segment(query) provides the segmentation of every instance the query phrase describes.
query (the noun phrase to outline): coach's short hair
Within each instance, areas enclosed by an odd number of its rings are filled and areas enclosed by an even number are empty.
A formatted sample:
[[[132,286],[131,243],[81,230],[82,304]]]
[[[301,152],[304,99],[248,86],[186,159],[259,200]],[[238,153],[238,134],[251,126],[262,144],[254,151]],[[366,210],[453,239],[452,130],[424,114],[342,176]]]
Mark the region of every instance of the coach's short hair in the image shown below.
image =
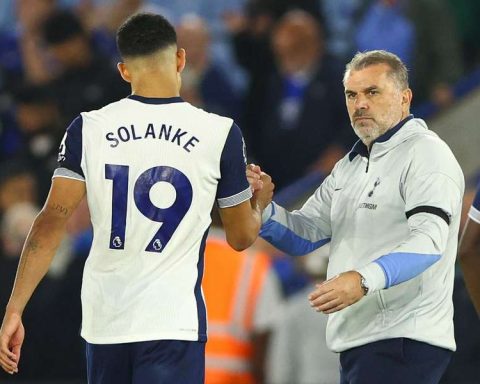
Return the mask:
[[[131,57],[147,56],[170,46],[177,44],[177,38],[175,30],[171,23],[164,17],[160,15],[151,13],[138,13],[127,19],[118,29],[116,39],[118,50],[122,58]]]
[[[350,71],[354,71],[361,70],[369,66],[379,64],[387,64],[391,69],[389,73],[391,77],[395,80],[401,89],[405,89],[409,87],[408,76],[408,70],[404,64],[398,56],[390,52],[383,50],[371,50],[373,51],[357,52],[350,62],[346,66],[343,81],[345,82],[346,77]]]

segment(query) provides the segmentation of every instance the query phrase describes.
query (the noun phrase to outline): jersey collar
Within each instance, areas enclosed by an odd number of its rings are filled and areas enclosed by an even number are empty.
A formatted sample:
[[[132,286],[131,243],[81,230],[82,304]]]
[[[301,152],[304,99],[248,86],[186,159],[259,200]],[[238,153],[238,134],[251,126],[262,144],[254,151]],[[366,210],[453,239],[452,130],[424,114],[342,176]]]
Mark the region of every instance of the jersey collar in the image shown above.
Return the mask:
[[[385,142],[387,141],[404,126],[404,124],[414,118],[413,114],[411,114],[402,120],[395,126],[387,131],[376,139],[372,144]],[[351,162],[357,155],[364,157],[368,157],[369,153],[368,149],[362,141],[358,140],[355,144],[352,149],[348,155]]]
[[[148,104],[167,104],[180,102],[184,102],[184,101],[181,97],[159,98],[145,97],[137,95],[131,95],[127,96],[127,98]]]

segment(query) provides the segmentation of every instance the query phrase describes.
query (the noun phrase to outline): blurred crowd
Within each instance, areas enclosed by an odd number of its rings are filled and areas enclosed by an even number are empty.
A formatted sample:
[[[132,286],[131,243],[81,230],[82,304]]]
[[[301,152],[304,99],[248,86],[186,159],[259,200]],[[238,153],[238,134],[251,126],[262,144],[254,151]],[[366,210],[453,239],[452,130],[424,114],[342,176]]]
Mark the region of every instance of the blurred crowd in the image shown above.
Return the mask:
[[[115,45],[115,31],[130,14],[146,11],[162,13],[177,27],[179,46],[187,50],[187,65],[182,77],[182,98],[206,110],[234,118],[244,132],[249,160],[257,163],[272,176],[279,191],[312,171],[326,175],[355,142],[345,107],[342,83],[344,65],[357,50],[385,49],[395,53],[408,65],[414,95],[414,108],[428,102],[443,110],[455,105],[454,83],[480,67],[480,2],[475,0],[115,0],[3,0],[0,4],[0,242],[0,309],[7,303],[24,238],[48,191],[52,172],[56,166],[58,147],[66,127],[80,112],[95,109],[128,95],[130,90],[117,73],[116,64],[119,60]],[[92,236],[87,207],[85,202],[77,211],[52,268],[33,299],[25,315],[25,323],[28,330],[19,380],[84,379],[84,344],[78,335],[81,318],[79,293],[83,267]],[[324,339],[325,316],[308,311],[306,295],[314,277],[318,282],[325,271],[325,254],[293,263],[261,242],[257,248],[271,256],[283,305],[275,319],[262,325],[262,332],[269,335],[270,348],[264,348],[260,376],[274,383],[308,383],[323,372],[324,382],[329,384],[338,373],[334,355],[325,350]],[[474,359],[480,355],[480,327],[459,278],[455,295],[458,314],[459,349],[444,383],[480,383],[480,370]]]

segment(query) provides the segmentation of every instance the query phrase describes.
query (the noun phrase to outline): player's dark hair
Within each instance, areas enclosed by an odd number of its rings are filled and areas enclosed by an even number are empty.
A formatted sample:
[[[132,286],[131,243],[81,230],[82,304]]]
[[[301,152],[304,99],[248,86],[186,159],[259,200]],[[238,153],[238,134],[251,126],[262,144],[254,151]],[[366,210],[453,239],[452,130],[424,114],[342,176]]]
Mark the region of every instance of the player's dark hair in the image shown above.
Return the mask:
[[[167,19],[160,15],[151,13],[138,13],[127,19],[118,29],[116,38],[118,50],[122,58],[129,57],[136,57],[149,55],[177,43],[177,38],[175,30],[171,23]]]

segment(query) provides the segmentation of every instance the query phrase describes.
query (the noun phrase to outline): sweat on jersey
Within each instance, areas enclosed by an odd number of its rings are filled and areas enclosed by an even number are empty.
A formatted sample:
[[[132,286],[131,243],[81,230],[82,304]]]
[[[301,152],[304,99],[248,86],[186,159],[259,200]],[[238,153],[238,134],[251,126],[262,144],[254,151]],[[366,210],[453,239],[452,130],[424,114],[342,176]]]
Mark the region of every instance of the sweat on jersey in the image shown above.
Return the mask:
[[[101,109],[81,114],[68,128],[60,148],[59,159],[60,167],[54,172],[54,177],[68,177],[85,181],[94,235],[92,247],[85,265],[82,288],[82,337],[91,343],[104,344],[166,339],[206,341],[206,312],[201,287],[206,237],[210,223],[210,213],[215,200],[221,208],[237,205],[252,196],[245,173],[245,150],[241,131],[231,119],[208,113],[185,102],[180,98],[146,98],[132,95]]]
[[[299,211],[289,212],[273,202],[264,212],[261,236],[277,247],[293,255],[305,254],[331,241],[328,279],[345,271],[356,270],[364,276],[370,289],[367,295],[356,303],[329,316],[327,331],[327,344],[333,351],[340,352],[378,340],[405,337],[455,351],[452,297],[458,234],[464,185],[463,173],[448,146],[434,133],[429,131],[424,121],[410,116],[376,140],[370,151],[359,141],[347,155],[337,163],[332,172]]]

